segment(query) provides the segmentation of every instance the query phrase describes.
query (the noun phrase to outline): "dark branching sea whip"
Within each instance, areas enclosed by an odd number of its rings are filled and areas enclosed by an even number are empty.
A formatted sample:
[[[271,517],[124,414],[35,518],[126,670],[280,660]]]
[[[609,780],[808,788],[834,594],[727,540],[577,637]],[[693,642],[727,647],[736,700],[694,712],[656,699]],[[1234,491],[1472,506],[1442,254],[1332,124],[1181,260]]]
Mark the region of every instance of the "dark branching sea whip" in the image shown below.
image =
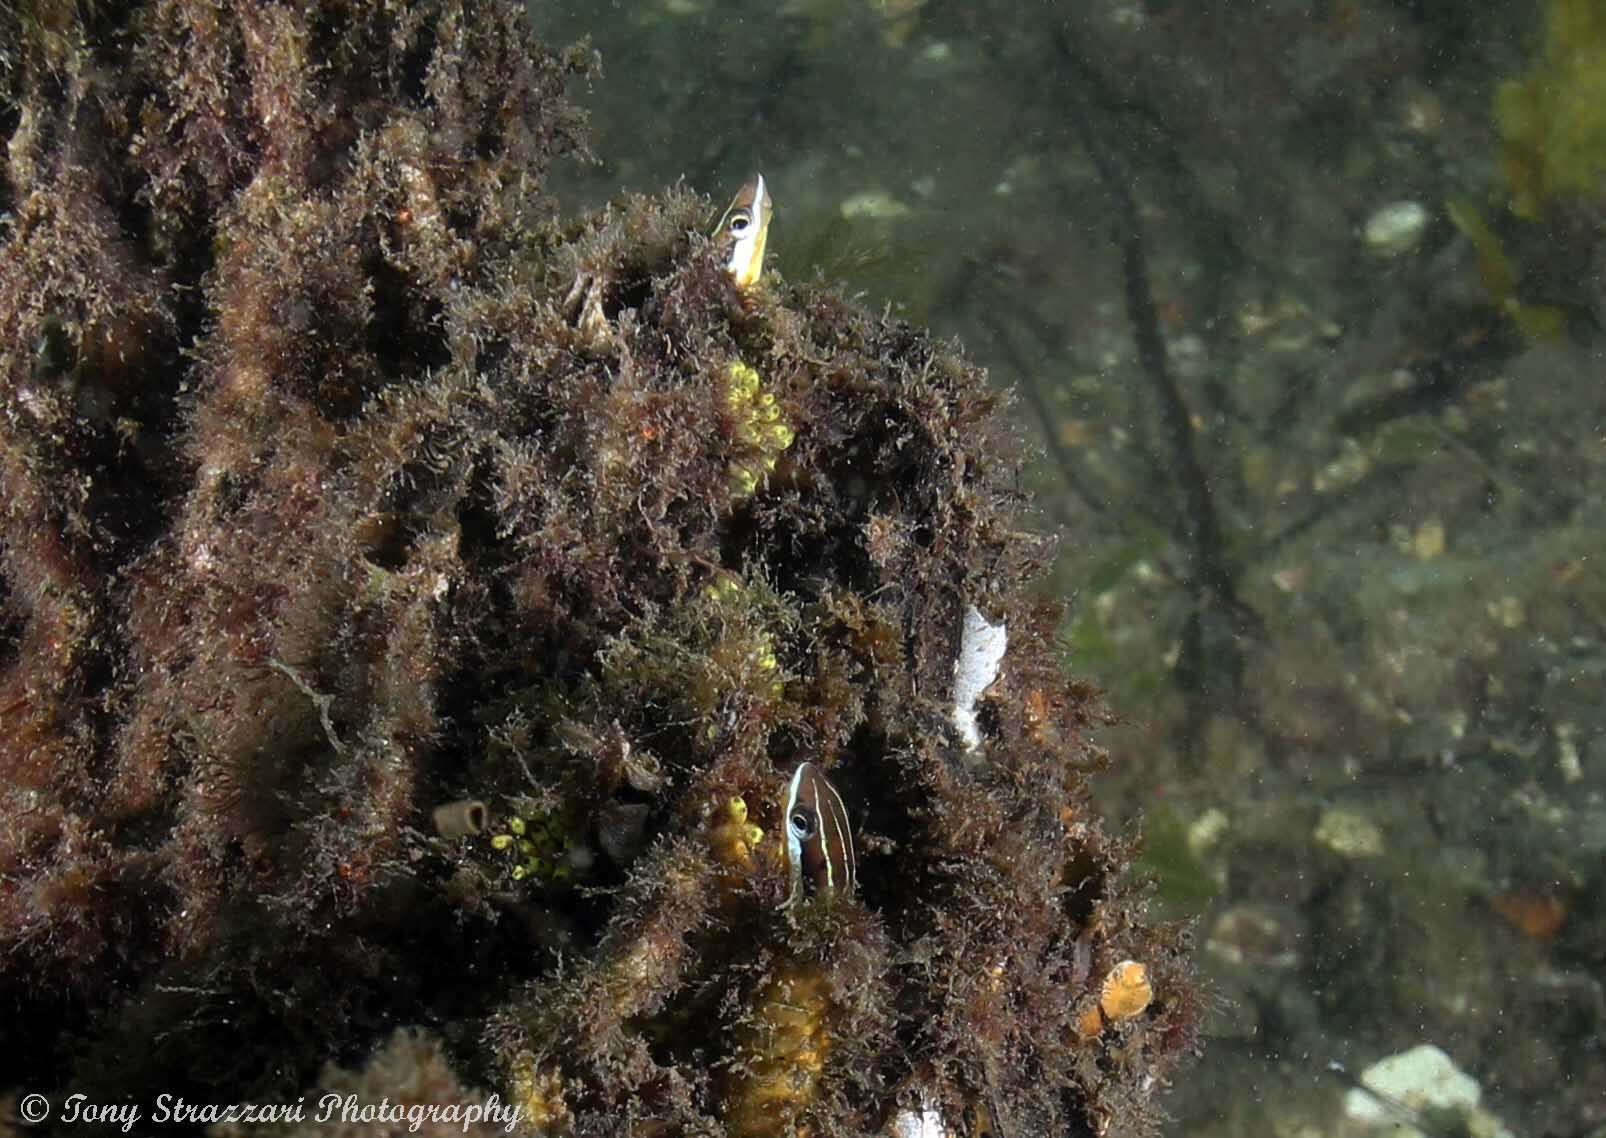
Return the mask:
[[[1224,696],[1233,706],[1241,703],[1244,642],[1259,630],[1259,618],[1240,600],[1233,567],[1226,550],[1209,474],[1201,460],[1189,407],[1170,369],[1150,280],[1143,231],[1128,169],[1102,133],[1086,93],[1097,80],[1093,70],[1062,25],[1054,30],[1054,42],[1064,81],[1059,87],[1070,124],[1112,203],[1111,237],[1121,256],[1124,298],[1140,370],[1153,395],[1177,500],[1171,528],[1186,551],[1190,564],[1185,583],[1194,603],[1184,642],[1183,671],[1197,681],[1191,686],[1199,697]],[[1196,720],[1208,712],[1201,699],[1193,709]]]

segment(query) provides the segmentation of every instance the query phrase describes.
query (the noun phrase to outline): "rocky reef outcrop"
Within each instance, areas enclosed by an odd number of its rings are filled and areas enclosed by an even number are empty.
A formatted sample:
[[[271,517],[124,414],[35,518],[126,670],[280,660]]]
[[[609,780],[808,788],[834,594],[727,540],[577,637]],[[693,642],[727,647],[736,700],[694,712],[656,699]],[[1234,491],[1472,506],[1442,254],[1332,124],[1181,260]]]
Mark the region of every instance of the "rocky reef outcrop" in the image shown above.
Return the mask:
[[[582,144],[563,84],[590,59],[543,49],[513,4],[152,3],[138,6],[32,3],[1,14],[0,136],[0,791],[0,994],[31,1051],[5,1084],[110,1097],[204,1088],[208,1097],[293,1095],[326,1061],[359,1059],[403,1024],[432,1027],[469,1082],[498,1087],[537,1132],[635,1135],[901,1132],[934,1114],[949,1132],[1139,1134],[1153,1130],[1156,1091],[1191,1044],[1200,1009],[1177,930],[1146,923],[1143,890],[1087,800],[1098,696],[1061,671],[1052,604],[1032,598],[1047,544],[1030,530],[1001,399],[956,349],[814,286],[768,278],[739,289],[708,237],[709,202],[679,190],[565,221],[543,188],[548,164]],[[839,789],[857,852],[857,889],[793,895],[781,794],[806,760]],[[966,678],[969,629],[1007,629],[1007,652]]]

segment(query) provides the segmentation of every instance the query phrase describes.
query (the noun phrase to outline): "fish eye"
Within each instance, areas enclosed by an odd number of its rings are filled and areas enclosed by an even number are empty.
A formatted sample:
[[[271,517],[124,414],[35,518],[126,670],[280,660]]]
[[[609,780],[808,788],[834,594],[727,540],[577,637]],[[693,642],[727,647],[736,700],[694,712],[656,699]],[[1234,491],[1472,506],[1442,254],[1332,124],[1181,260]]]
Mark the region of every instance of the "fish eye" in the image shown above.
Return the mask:
[[[789,823],[792,832],[801,839],[806,840],[813,836],[815,829],[815,820],[812,814],[801,810],[795,812],[790,816]]]
[[[740,235],[747,229],[750,223],[750,217],[745,213],[738,213],[732,217],[729,223],[729,228],[732,233]]]

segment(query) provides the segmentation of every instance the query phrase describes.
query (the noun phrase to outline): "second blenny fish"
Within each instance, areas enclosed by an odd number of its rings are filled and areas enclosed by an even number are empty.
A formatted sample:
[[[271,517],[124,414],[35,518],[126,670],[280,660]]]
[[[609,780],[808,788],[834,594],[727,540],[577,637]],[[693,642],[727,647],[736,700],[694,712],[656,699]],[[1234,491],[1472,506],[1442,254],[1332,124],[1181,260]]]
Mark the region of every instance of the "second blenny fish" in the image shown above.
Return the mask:
[[[856,881],[856,860],[850,824],[843,800],[815,763],[804,762],[799,765],[788,786],[784,804],[784,831],[791,882],[790,905],[818,893],[852,894]]]
[[[747,289],[760,277],[773,204],[762,175],[755,174],[737,193],[722,217],[712,236],[720,243],[725,266],[739,289]]]

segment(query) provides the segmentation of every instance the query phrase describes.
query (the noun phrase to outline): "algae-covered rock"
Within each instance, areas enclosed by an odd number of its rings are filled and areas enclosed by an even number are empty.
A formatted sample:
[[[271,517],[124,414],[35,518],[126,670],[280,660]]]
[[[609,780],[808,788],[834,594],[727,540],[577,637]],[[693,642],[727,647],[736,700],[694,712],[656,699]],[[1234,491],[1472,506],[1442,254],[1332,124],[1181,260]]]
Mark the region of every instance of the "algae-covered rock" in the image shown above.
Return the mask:
[[[1086,795],[1098,701],[1056,665],[1054,607],[1031,597],[1047,545],[1028,528],[1002,402],[958,351],[815,286],[733,280],[701,196],[628,197],[592,217],[563,223],[541,188],[548,161],[574,145],[575,116],[560,95],[567,62],[538,47],[510,5],[210,5],[161,0],[127,11],[65,9],[22,34],[0,118],[11,144],[0,190],[0,471],[4,614],[0,626],[1,990],[30,1038],[62,1038],[10,1072],[20,1086],[132,1095],[202,1086],[210,1096],[293,1094],[327,1061],[362,1054],[404,1023],[437,1024],[471,1082],[497,1087],[537,1132],[634,1135],[874,1133],[911,1107],[1007,1134],[1151,1132],[1155,1089],[1192,1041],[1199,1010],[1176,930],[1150,926],[1122,844],[1104,835]],[[857,877],[799,874],[800,823],[781,796],[804,761],[838,793],[822,858],[856,857]],[[968,616],[1008,640],[985,683],[955,681]],[[1117,974],[1143,999],[1103,1000]]]

